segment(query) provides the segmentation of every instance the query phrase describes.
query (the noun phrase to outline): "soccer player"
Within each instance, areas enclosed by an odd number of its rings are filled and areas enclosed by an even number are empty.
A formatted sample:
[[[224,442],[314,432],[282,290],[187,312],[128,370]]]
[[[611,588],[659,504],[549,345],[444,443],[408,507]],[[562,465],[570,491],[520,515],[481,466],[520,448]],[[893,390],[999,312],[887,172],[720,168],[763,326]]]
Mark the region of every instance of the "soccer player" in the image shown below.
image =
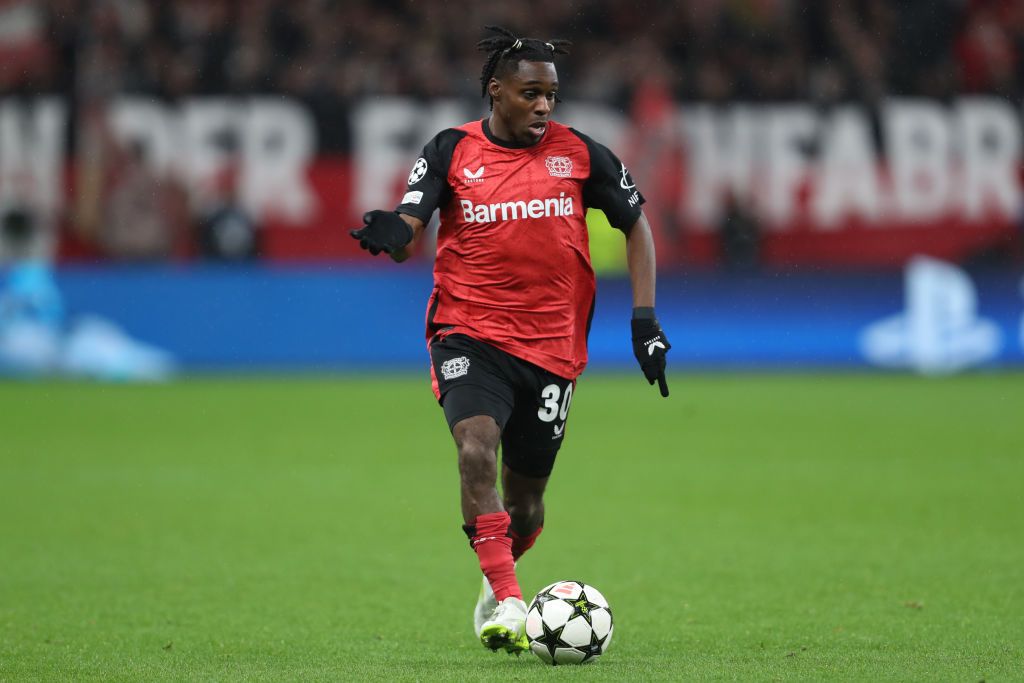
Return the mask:
[[[436,208],[441,211],[432,292],[427,306],[426,331],[432,364],[432,384],[457,446],[464,526],[485,578],[473,618],[476,633],[487,648],[517,653],[529,647],[524,632],[526,605],[515,574],[515,562],[535,543],[545,521],[543,496],[565,429],[576,380],[587,362],[587,336],[593,311],[596,283],[590,261],[585,213],[589,206],[605,211],[611,225],[625,233],[633,298],[632,345],[646,379],[668,397],[665,354],[671,347],[655,316],[655,255],[650,226],[640,206],[645,202],[626,168],[610,150],[580,132],[551,120],[560,90],[553,57],[567,53],[568,41],[521,39],[501,27],[485,27],[494,34],[477,45],[489,53],[480,80],[492,107],[489,117],[438,133],[424,148],[408,177],[408,188],[396,211],[373,210],[364,216],[364,227],[350,232],[370,254],[388,253],[396,262],[405,260]],[[499,443],[501,448],[502,495],[496,488]]]

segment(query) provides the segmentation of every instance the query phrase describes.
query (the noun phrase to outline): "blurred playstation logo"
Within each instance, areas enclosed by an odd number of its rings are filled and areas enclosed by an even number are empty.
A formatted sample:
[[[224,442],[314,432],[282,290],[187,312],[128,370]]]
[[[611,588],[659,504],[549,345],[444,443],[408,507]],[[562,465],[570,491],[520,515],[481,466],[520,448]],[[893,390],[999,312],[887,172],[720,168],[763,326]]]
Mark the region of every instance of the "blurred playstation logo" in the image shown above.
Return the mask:
[[[995,323],[978,315],[977,294],[973,283],[965,272],[947,263],[926,257],[914,257],[906,268],[904,279],[906,310],[901,314],[885,318],[867,327],[860,336],[862,354],[872,363],[883,367],[906,368],[926,374],[942,374],[955,372],[995,359],[1002,348],[1002,334]]]

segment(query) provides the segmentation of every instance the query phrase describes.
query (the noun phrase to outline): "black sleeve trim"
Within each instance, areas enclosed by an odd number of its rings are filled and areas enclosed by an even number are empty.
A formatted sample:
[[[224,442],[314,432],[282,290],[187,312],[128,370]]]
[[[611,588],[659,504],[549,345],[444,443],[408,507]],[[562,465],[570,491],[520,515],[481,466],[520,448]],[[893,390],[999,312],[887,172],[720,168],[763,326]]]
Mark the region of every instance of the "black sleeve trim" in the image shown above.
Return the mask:
[[[456,146],[468,133],[455,129],[446,129],[438,134],[425,145],[420,157],[414,163],[408,179],[406,191],[401,203],[396,207],[396,211],[428,222],[435,209],[442,207],[451,199],[452,193],[447,181],[448,172]]]
[[[627,234],[639,218],[642,210],[641,206],[645,201],[625,166],[608,148],[575,129],[568,129],[579,138],[587,147],[590,158],[590,177],[584,182],[583,195],[585,206],[603,210],[611,225]]]

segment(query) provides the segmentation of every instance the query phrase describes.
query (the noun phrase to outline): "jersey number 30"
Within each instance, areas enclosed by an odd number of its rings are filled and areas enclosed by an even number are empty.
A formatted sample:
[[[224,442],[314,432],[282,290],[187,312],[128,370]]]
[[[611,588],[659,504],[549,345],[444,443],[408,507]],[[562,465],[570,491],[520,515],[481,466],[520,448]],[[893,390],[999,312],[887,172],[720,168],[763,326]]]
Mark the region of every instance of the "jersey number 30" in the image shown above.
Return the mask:
[[[546,385],[540,394],[543,401],[543,405],[538,410],[538,418],[545,422],[552,422],[558,417],[562,422],[566,419],[569,410],[573,392],[573,384],[569,383],[566,388],[559,407],[559,399],[562,393],[560,387],[555,384]]]

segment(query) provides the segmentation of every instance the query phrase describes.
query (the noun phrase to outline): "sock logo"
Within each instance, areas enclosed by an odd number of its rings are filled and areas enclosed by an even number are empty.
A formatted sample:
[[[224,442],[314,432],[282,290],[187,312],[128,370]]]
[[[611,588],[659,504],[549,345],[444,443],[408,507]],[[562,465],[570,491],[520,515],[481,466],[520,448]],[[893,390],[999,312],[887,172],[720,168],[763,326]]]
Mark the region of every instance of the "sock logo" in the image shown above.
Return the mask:
[[[474,547],[486,541],[500,540],[500,537],[488,536],[489,537],[484,537],[477,539],[473,539],[472,543]]]

